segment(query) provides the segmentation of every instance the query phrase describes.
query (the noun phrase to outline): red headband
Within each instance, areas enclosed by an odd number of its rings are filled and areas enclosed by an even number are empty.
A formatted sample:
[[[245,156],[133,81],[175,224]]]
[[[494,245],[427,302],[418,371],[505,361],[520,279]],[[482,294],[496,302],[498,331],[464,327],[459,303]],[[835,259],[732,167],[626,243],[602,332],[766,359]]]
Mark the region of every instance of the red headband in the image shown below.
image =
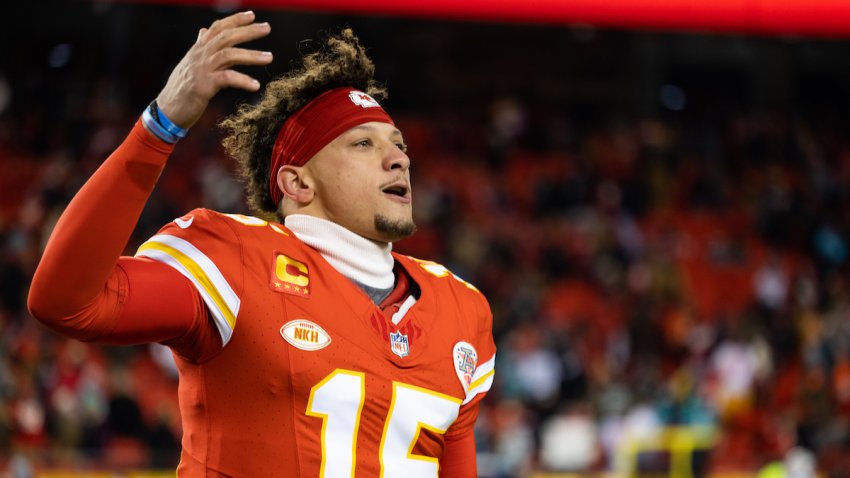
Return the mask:
[[[324,147],[342,133],[354,127],[367,122],[380,122],[394,124],[391,118],[371,96],[350,87],[342,87],[326,91],[295,112],[286,120],[277,136],[272,152],[269,185],[271,198],[278,206],[283,197],[283,193],[277,185],[277,174],[281,166],[288,165],[302,166]]]

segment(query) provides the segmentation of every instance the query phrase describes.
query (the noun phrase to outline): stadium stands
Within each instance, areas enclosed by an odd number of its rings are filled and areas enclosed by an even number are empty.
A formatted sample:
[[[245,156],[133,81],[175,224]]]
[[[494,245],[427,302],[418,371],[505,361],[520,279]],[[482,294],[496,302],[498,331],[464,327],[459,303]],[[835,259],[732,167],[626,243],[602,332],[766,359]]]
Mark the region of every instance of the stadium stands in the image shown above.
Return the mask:
[[[659,104],[649,108],[624,108],[621,91],[589,88],[554,100],[528,87],[506,96],[493,88],[476,94],[446,93],[455,103],[418,97],[428,90],[400,84],[388,104],[411,147],[419,233],[395,249],[436,260],[481,289],[492,303],[498,349],[497,380],[482,408],[477,437],[482,477],[530,476],[531,472],[656,474],[662,476],[753,474],[768,466],[814,466],[825,476],[847,476],[850,471],[850,146],[847,87],[813,92],[803,72],[792,96],[778,107],[753,101],[719,101],[698,82],[681,81],[690,102],[680,111]],[[29,318],[25,305],[27,286],[50,228],[72,194],[129,129],[170,65],[152,48],[95,45],[88,36],[68,33],[79,53],[63,64],[57,36],[35,42],[32,57],[8,52],[0,65],[0,80],[10,88],[11,101],[0,112],[0,469],[22,477],[30,469],[66,470],[169,469],[176,465],[180,434],[174,377],[163,349],[98,347],[60,339]],[[223,96],[178,147],[127,253],[163,224],[196,205],[247,213],[217,142],[214,123],[233,108],[234,96]],[[411,58],[441,48],[439,38],[421,49],[395,53],[373,42],[378,63],[392,81],[404,79]],[[589,50],[608,53],[604,62],[628,61],[619,45],[650,40],[640,34],[595,31]],[[428,75],[446,75],[436,93],[476,84],[479,78],[433,60]],[[617,85],[618,67],[573,55],[576,73],[600,69],[599,77]],[[154,70],[103,67],[111,57],[138,53]],[[107,14],[136,26],[129,18],[143,7],[113,7]],[[822,86],[829,89],[848,78],[825,69]],[[719,43],[753,49],[758,39],[719,39]],[[580,78],[566,74],[538,81],[580,85]],[[442,25],[412,24],[419,40]],[[723,85],[724,73],[709,70],[705,82]],[[521,70],[502,80],[508,86],[522,82]],[[193,13],[183,8],[174,15],[187,24]],[[538,36],[558,43],[562,30]],[[823,51],[846,53],[846,46],[830,44]],[[388,20],[378,31],[401,34]],[[573,40],[572,56],[585,40]],[[169,7],[144,7],[162,13]]]

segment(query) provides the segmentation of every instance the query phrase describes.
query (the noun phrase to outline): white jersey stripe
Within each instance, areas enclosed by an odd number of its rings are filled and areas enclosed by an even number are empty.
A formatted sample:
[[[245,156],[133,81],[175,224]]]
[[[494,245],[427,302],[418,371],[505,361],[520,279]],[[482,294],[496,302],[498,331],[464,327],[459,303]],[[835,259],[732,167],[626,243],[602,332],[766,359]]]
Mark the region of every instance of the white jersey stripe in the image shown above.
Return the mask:
[[[472,381],[473,384],[485,375],[491,372],[495,367],[495,361],[496,355],[494,354],[490,359],[483,363],[477,366],[473,374]]]
[[[164,263],[172,267],[192,281],[212,314],[224,344],[229,342],[240,306],[240,300],[216,266],[209,258],[188,242],[175,236],[161,234],[153,237],[142,245],[137,252],[136,256],[144,256]]]
[[[214,262],[192,244],[184,239],[174,236],[166,234],[160,234],[153,237],[146,242],[157,242],[174,248],[186,255],[191,259],[204,271],[220,294],[230,310],[233,316],[237,316],[240,305],[240,300]]]
[[[472,382],[470,384],[469,390],[463,404],[470,402],[477,394],[487,392],[490,388],[493,382],[493,378],[495,373],[495,353],[491,359],[478,366],[473,374]]]
[[[466,404],[472,400],[478,394],[487,392],[490,388],[493,382],[494,373],[487,376],[484,382],[474,389],[470,389],[465,400],[464,400],[462,404]]]

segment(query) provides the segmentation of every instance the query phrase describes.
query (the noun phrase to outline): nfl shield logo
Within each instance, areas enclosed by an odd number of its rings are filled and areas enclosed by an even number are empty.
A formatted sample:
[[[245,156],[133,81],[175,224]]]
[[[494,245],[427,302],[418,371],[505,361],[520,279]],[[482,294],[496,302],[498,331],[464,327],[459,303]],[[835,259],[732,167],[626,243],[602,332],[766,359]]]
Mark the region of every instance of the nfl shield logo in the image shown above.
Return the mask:
[[[409,341],[408,336],[403,334],[400,332],[390,333],[389,334],[391,348],[392,352],[402,358],[406,357],[409,353]]]

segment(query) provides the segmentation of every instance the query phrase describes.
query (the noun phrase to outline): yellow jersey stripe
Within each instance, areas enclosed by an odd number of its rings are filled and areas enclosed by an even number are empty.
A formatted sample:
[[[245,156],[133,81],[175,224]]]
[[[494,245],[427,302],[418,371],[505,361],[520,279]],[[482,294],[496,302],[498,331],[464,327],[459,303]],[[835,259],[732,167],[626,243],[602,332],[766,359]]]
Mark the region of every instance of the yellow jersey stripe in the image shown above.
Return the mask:
[[[495,353],[489,360],[477,366],[473,374],[473,383],[479,379],[483,376],[487,374],[494,369],[495,365]]]
[[[473,374],[473,379],[468,389],[467,395],[462,404],[465,404],[471,401],[477,394],[487,392],[492,385],[495,372],[495,353],[490,359],[478,366]]]
[[[468,403],[477,395],[488,391],[492,385],[494,375],[492,374],[486,377],[483,383],[481,383],[478,387],[474,389],[470,388],[466,398],[462,403],[463,406]]]
[[[469,389],[472,390],[476,388],[481,385],[485,381],[495,373],[495,370],[491,370],[476,380],[474,381],[469,385]]]
[[[200,250],[191,243],[179,237],[167,234],[157,234],[147,241],[149,243],[157,243],[165,245],[177,250],[190,259],[202,269],[211,283],[221,296],[234,317],[238,316],[241,301],[215,263]]]
[[[193,283],[210,310],[221,334],[223,343],[227,343],[230,339],[233,329],[236,324],[236,318],[227,306],[221,296],[200,267],[179,251],[163,244],[153,243],[145,243],[140,246],[138,254],[164,263],[176,269]]]
[[[160,251],[170,256],[180,263],[191,274],[191,278],[195,280],[211,298],[218,309],[222,312],[231,328],[235,326],[236,319],[232,312],[224,300],[203,269],[187,256],[178,250],[167,245],[153,242],[149,242],[143,244],[139,249],[140,253],[151,249]]]
[[[206,304],[215,318],[224,343],[228,342],[235,324],[238,311],[238,302],[235,311],[222,294],[206,270],[183,251],[162,242],[154,240],[156,236],[140,246],[137,255],[149,257],[169,265],[191,280],[201,294]]]

